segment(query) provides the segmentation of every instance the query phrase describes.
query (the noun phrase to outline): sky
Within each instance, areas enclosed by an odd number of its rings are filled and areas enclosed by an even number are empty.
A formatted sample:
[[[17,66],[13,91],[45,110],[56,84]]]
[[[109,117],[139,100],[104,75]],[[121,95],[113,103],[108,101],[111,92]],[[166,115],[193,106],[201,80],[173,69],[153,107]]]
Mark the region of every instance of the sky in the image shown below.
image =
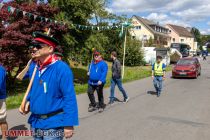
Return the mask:
[[[126,14],[129,18],[135,15],[152,20],[155,22],[158,22],[163,25],[167,24],[171,24],[180,25],[186,27],[195,27],[199,29],[202,34],[210,34],[210,0],[108,0],[109,4],[107,5],[107,9],[108,11],[118,15]],[[5,1],[5,2],[10,0],[2,0]]]
[[[167,24],[171,24],[180,25],[186,27],[195,27],[199,29],[202,34],[210,34],[210,0],[110,0],[106,10],[108,10],[113,13],[118,15],[125,14],[130,18],[133,15],[141,16],[141,17],[158,22],[163,25]]]

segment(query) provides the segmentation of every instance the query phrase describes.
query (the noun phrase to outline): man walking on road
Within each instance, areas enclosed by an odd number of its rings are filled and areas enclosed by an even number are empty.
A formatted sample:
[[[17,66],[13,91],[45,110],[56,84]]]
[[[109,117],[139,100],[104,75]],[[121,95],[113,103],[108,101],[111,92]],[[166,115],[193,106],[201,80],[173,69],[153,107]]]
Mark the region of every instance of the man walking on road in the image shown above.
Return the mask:
[[[73,81],[73,75],[71,70],[67,64],[60,60],[54,55],[54,51],[57,45],[58,45],[58,41],[50,37],[40,33],[34,33],[35,37],[33,41],[32,53],[33,58],[36,58],[37,62],[38,63],[34,63],[36,71],[31,89],[27,98],[30,103],[30,109],[31,113],[30,117],[28,121],[29,122],[34,133],[34,139],[37,140],[51,139],[58,140],[62,140],[63,137],[70,138],[73,136],[74,130],[74,126],[78,125],[78,110],[75,91]]]
[[[98,97],[99,105],[98,103],[99,112],[103,112],[104,109],[106,105],[104,104],[103,89],[104,86],[106,82],[106,78],[108,70],[108,66],[104,60],[103,59],[100,52],[96,51],[95,51],[93,55],[94,59],[91,63],[89,67],[89,71],[88,74],[89,78],[88,83],[88,91],[87,91],[90,102],[90,104],[88,110],[89,112],[93,112],[93,111],[97,110],[97,105],[96,103],[94,93],[96,89]]]
[[[117,54],[114,50],[111,54],[111,59],[113,60],[112,67],[112,72],[111,87],[110,89],[111,93],[109,104],[113,104],[115,100],[115,99],[114,93],[115,89],[116,84],[123,95],[124,99],[124,102],[128,102],[129,98],[124,89],[122,86],[121,71],[121,66],[120,62],[117,58]]]
[[[206,57],[208,53],[207,51],[204,51],[202,52],[203,60],[207,60]]]
[[[5,140],[6,140],[6,135],[5,137],[6,132],[8,129],[8,125],[6,119],[6,102],[5,104],[6,100],[6,71],[0,64],[0,125],[2,133],[2,139]]]
[[[157,96],[158,97],[160,96],[162,89],[162,84],[165,79],[165,77],[166,65],[162,62],[162,58],[161,56],[157,56],[156,58],[156,62],[153,64],[152,69],[152,77],[154,86],[156,90]]]

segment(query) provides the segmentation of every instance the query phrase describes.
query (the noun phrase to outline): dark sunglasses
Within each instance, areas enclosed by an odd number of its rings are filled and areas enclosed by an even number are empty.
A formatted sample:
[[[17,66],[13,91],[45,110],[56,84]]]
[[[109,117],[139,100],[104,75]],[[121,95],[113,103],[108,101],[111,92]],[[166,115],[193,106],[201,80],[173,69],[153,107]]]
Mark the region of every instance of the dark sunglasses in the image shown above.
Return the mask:
[[[41,49],[46,46],[48,45],[44,44],[31,44],[30,49],[36,48],[37,49]]]

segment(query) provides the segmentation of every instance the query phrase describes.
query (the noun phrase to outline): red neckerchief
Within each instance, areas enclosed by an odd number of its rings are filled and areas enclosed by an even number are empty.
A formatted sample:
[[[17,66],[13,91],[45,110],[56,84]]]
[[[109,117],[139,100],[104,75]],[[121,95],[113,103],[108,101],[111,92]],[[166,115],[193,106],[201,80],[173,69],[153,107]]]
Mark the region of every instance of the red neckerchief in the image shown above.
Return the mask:
[[[99,60],[94,60],[95,64],[96,64],[103,60],[101,57]]]
[[[46,61],[42,64],[41,65],[39,61],[40,68],[39,69],[40,71],[44,69],[45,67],[46,69],[46,65],[47,66],[52,63],[53,63],[59,59],[55,56],[57,55],[52,55],[46,60],[44,60]]]

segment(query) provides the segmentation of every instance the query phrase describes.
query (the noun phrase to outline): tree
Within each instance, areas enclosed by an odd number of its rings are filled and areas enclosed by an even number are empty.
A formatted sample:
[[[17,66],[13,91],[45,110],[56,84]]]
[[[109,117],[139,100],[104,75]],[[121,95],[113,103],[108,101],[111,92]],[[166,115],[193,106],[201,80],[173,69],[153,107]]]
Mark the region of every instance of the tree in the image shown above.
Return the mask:
[[[66,27],[63,25],[59,25],[49,21],[44,21],[42,17],[51,18],[53,19],[55,14],[56,14],[60,11],[56,8],[46,4],[39,4],[35,1],[29,2],[12,1],[12,2],[5,3],[4,7],[1,9],[0,14],[1,23],[0,26],[0,63],[6,67],[8,73],[9,85],[13,85],[16,76],[23,68],[26,64],[30,57],[28,54],[28,47],[31,41],[32,37],[32,33],[35,31],[41,31],[45,28],[51,28],[51,32],[54,37],[59,39],[62,38],[62,34],[66,32]],[[23,11],[25,11],[38,15],[38,17],[34,19],[34,16],[29,14],[26,16],[23,15]],[[13,12],[8,12],[8,6],[11,6],[17,9]]]
[[[208,42],[210,41],[210,35],[202,35],[201,38],[201,44],[204,45]]]
[[[96,21],[95,25],[102,26],[108,26],[110,21],[117,23],[121,22],[123,18],[120,19],[121,16],[117,16],[108,12],[106,9],[106,6],[108,2],[108,0],[85,0],[81,1],[75,0],[51,0],[52,5],[60,8],[60,12],[57,16],[56,15],[57,19],[66,21],[70,23],[85,25],[94,25],[90,22],[95,21]],[[96,46],[95,44],[98,44],[98,46],[102,46],[104,49],[105,53],[111,48],[116,47],[116,41],[118,37],[119,33],[119,31],[115,30],[103,31],[89,30],[91,29],[85,30],[78,30],[71,26],[69,26],[69,31],[67,35],[66,34],[63,41],[65,45],[65,50],[66,54],[71,60],[86,64],[87,60],[89,61],[91,58],[91,52],[92,48]],[[109,43],[104,43],[104,40],[107,40],[107,38]],[[105,58],[107,58],[107,55],[105,55]]]
[[[201,44],[201,34],[199,30],[200,29],[198,29],[194,27],[191,29],[191,33],[194,35],[195,41],[197,41],[200,46]]]
[[[128,66],[138,66],[145,65],[144,56],[144,54],[141,48],[142,44],[141,46],[141,41],[136,40],[131,38],[130,35],[127,35],[126,50],[125,61],[125,65]],[[121,59],[119,60],[123,60],[123,45],[121,45],[120,49],[118,51],[119,56],[117,56]]]

